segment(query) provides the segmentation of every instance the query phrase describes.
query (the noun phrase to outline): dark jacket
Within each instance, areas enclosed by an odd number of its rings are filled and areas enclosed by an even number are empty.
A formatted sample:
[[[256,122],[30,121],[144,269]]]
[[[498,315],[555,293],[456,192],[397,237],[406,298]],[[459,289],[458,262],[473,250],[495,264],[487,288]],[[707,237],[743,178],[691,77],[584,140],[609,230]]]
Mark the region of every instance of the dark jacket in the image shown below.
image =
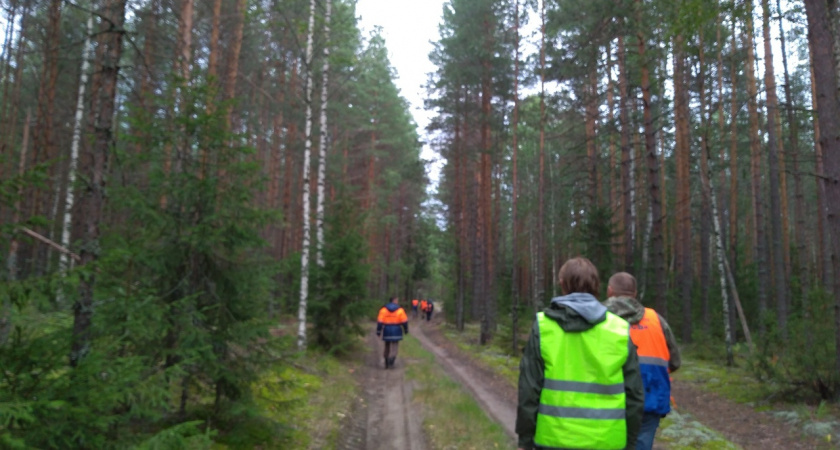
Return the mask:
[[[403,333],[408,334],[408,321],[406,313],[397,303],[389,302],[381,308],[378,316],[377,331],[377,336],[381,336],[384,341],[398,341],[403,339]]]
[[[519,392],[516,425],[516,431],[519,437],[518,446],[525,449],[535,449],[534,438],[541,391],[544,383],[544,374],[545,364],[541,355],[540,347],[539,324],[535,321],[520,363]],[[581,293],[575,293],[566,296],[554,298],[548,308],[544,310],[545,316],[558,322],[562,329],[567,332],[585,332],[606,319],[607,310],[593,295]],[[644,394],[637,353],[628,335],[628,357],[622,369],[625,384],[626,404],[627,448],[634,450],[643,415],[644,401]]]
[[[622,296],[608,298],[604,303],[608,310],[628,321],[632,325],[637,324],[644,317],[645,309],[643,305],[635,298]],[[669,372],[674,372],[680,368],[681,364],[681,358],[674,334],[667,322],[662,316],[657,313],[665,338],[666,343],[670,354],[669,367]]]

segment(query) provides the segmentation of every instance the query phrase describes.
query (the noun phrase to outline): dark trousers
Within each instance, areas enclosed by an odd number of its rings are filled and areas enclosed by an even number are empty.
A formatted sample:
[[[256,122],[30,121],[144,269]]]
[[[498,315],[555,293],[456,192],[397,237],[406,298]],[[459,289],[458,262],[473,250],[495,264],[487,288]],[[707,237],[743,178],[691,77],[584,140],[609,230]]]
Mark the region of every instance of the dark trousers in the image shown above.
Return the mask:
[[[384,341],[384,356],[387,360],[389,358],[394,358],[397,356],[398,350],[399,341]]]
[[[639,450],[651,450],[653,445],[655,434],[660,422],[661,418],[660,414],[644,413],[641,428],[638,435],[636,449]]]

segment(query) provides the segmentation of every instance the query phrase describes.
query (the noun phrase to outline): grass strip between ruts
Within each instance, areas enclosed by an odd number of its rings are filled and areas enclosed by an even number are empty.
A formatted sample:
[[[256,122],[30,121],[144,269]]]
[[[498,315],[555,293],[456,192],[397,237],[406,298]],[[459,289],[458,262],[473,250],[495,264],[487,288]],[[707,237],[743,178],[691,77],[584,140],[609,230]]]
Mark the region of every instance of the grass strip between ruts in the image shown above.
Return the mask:
[[[409,335],[400,347],[400,359],[407,362],[406,375],[407,381],[415,382],[413,401],[421,404],[424,412],[423,425],[430,449],[479,449],[510,448],[513,444],[500,425],[491,419],[465,389],[458,383],[450,378],[436,362],[434,355],[425,350],[413,336]]]

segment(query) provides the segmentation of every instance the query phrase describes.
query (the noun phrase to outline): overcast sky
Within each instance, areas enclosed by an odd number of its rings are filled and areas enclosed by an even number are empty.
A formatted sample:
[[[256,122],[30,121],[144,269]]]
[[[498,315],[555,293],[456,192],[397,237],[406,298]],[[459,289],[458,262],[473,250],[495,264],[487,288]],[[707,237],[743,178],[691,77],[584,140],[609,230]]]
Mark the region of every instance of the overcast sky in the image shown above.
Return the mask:
[[[358,0],[356,9],[360,19],[360,25],[365,36],[377,26],[382,28],[389,54],[389,58],[398,75],[396,85],[411,105],[411,111],[418,126],[418,134],[425,140],[425,128],[433,115],[423,109],[425,91],[423,87],[427,80],[427,74],[436,70],[427,57],[433,48],[431,42],[439,40],[438,26],[442,12],[444,0]],[[424,146],[422,157],[433,161],[437,156],[428,146]],[[429,174],[434,183],[438,179],[439,164],[433,164]]]

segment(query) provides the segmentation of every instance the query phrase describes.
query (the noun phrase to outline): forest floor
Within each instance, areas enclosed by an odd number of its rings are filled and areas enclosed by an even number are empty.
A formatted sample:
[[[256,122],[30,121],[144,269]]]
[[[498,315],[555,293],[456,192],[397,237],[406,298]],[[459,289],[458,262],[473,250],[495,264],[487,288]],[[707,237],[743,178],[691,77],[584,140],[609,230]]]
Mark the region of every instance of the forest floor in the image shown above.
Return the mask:
[[[734,402],[703,387],[703,381],[695,377],[680,378],[677,371],[673,385],[673,393],[678,405],[660,427],[654,448],[662,450],[695,448],[708,449],[812,449],[837,448],[831,440],[804,433],[802,424],[786,422],[784,416],[770,411],[759,411],[748,405]],[[420,361],[398,356],[396,368],[384,370],[381,343],[372,332],[366,339],[367,345],[364,367],[357,374],[363,396],[358,399],[353,411],[343,427],[338,448],[346,450],[367,450],[390,449],[424,450],[431,447],[424,428],[424,414],[434,413],[412,401],[412,391],[417,388],[416,381],[406,379],[405,368]],[[434,358],[435,362],[475,400],[490,418],[499,423],[514,445],[516,436],[514,431],[517,397],[516,387],[511,381],[448,338],[441,328],[440,315],[430,322],[411,319],[410,332]]]

